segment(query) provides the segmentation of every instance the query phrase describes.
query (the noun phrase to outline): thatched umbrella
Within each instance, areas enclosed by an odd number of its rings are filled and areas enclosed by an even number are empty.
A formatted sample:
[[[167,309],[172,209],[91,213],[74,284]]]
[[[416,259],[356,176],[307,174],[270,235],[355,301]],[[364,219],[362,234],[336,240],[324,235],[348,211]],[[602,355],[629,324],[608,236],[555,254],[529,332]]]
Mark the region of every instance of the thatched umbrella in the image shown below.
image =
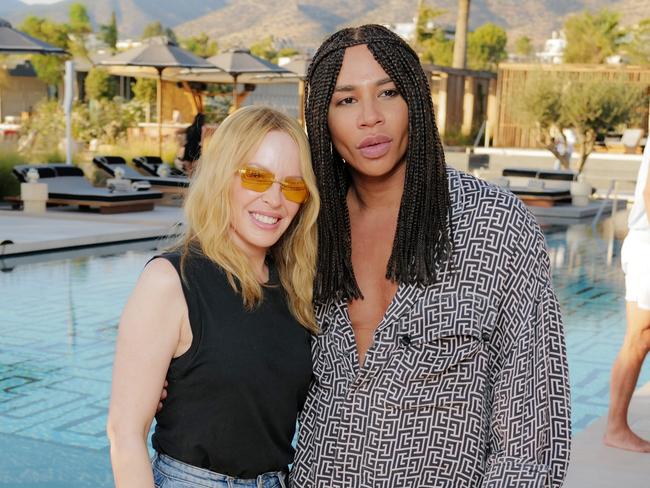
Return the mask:
[[[14,29],[10,23],[4,19],[0,19],[0,53],[22,54],[67,54],[64,49],[57,47],[35,38],[21,31]]]
[[[219,69],[209,62],[181,48],[174,42],[164,36],[146,39],[142,45],[133,48],[100,62],[104,66],[112,66],[111,73],[127,76],[145,76],[155,74],[157,81],[158,150],[161,156],[162,108],[162,85],[163,71],[171,69],[195,68],[218,71]]]
[[[233,108],[238,109],[237,92],[237,86],[238,78],[242,75],[284,74],[291,74],[289,71],[266,60],[252,54],[249,49],[238,48],[213,56],[207,59],[210,63],[226,72],[230,75],[233,86]]]

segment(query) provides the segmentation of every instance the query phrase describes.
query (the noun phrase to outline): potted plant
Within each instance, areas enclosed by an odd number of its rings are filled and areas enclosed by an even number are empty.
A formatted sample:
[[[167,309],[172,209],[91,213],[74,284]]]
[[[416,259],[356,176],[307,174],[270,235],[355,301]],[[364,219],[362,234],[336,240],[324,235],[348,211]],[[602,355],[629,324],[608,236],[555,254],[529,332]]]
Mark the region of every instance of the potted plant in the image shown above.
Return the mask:
[[[576,176],[571,188],[574,204],[586,205],[593,190],[582,173],[589,155],[593,152],[597,135],[618,127],[636,122],[642,110],[647,104],[646,95],[641,88],[623,82],[609,81],[592,81],[572,80],[558,73],[540,72],[530,78],[522,94],[519,110],[524,123],[536,125],[539,144],[549,150],[560,163],[562,168],[574,170]],[[572,165],[572,155],[574,149],[578,153],[577,161]]]

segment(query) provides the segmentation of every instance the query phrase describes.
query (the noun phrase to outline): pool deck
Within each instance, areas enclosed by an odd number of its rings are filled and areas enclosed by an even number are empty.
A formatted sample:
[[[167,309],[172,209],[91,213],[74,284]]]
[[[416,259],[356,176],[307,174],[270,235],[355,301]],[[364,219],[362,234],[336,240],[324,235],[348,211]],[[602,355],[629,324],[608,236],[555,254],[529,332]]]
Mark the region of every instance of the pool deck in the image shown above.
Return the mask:
[[[0,256],[9,256],[115,243],[161,238],[177,233],[183,219],[182,209],[178,207],[158,206],[151,211],[106,215],[79,211],[73,208],[48,209],[45,214],[30,214],[20,211],[0,210],[0,241],[9,240],[14,243],[0,246]]]
[[[565,488],[610,488],[614,487],[635,488],[645,488],[650,486],[650,453],[636,453],[607,447],[602,442],[606,421],[606,417],[601,417],[575,436],[573,443],[569,472],[564,485]],[[635,392],[631,405],[629,415],[630,425],[633,430],[643,438],[650,439],[650,382]]]

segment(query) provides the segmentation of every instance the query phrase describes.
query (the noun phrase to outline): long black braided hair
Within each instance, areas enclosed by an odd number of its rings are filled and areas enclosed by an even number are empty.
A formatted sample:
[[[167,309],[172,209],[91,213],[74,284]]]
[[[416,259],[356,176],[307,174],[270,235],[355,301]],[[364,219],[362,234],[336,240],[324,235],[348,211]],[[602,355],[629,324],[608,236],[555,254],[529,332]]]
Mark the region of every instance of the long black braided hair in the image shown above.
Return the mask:
[[[448,258],[451,247],[450,202],[443,150],[435,122],[429,84],[417,55],[405,41],[385,27],[373,24],[340,30],[325,40],[316,53],[308,70],[306,84],[305,114],[315,172],[322,203],[318,224],[319,234],[317,271],[313,297],[318,302],[330,299],[354,299],[363,297],[352,270],[350,222],[346,199],[350,178],[345,164],[332,143],[327,121],[328,110],[346,48],[365,43],[376,60],[393,81],[408,107],[409,124],[405,183],[391,255],[387,265],[386,278],[396,282],[427,284],[435,283],[437,267]]]

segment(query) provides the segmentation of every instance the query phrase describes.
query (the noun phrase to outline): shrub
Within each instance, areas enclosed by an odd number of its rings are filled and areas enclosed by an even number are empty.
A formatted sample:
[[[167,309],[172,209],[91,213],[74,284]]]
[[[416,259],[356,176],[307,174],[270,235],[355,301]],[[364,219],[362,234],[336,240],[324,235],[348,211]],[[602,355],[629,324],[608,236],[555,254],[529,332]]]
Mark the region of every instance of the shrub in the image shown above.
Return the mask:
[[[136,125],[144,116],[144,109],[141,103],[137,101],[124,102],[120,97],[112,100],[103,99],[99,100],[91,100],[88,105],[80,104],[75,107],[73,114],[73,136],[76,140],[86,143],[93,139],[97,139],[101,143],[114,144],[120,139],[125,137],[128,128]]]
[[[21,129],[21,139],[18,146],[20,152],[38,159],[47,154],[51,154],[54,149],[56,151],[60,142],[65,136],[65,120],[63,110],[57,101],[53,100],[43,100],[37,104],[31,117],[23,125]]]
[[[6,196],[12,196],[19,195],[20,191],[20,186],[18,181],[11,171],[14,166],[25,163],[24,158],[14,149],[0,146],[0,198],[4,198]]]

